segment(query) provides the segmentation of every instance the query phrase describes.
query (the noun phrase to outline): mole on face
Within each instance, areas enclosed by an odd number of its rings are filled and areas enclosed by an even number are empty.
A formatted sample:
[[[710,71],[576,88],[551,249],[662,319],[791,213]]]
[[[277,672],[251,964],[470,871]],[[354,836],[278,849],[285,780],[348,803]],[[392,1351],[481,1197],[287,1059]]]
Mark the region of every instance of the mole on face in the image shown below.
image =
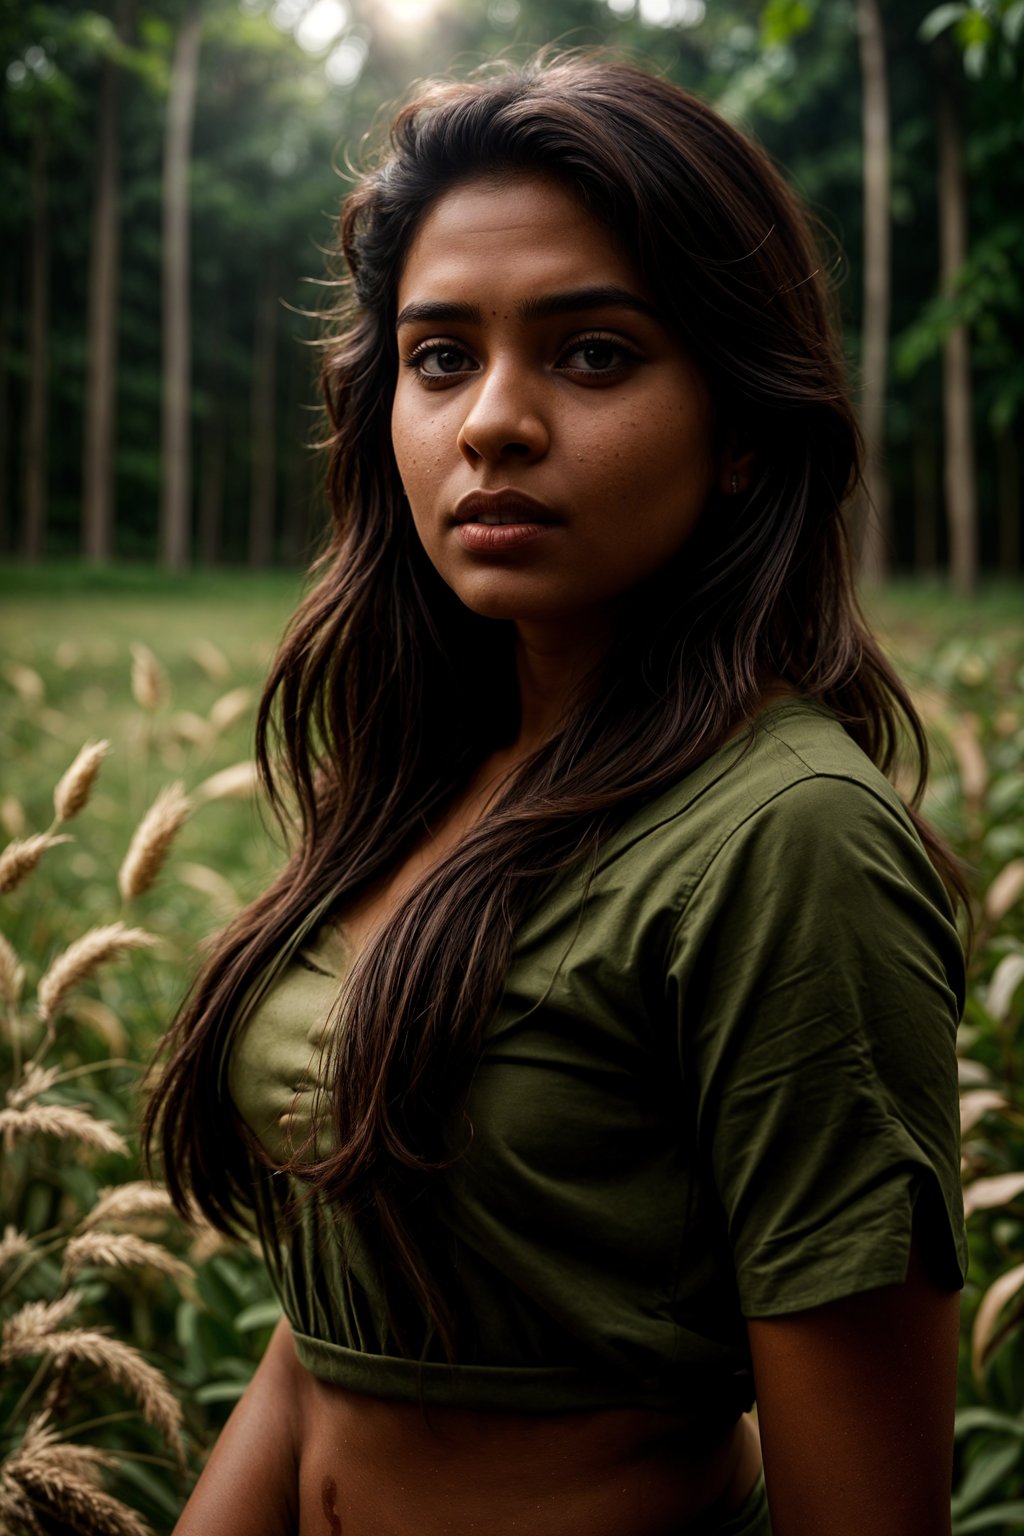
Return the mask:
[[[322,1484],[321,1499],[323,1512],[326,1519],[328,1536],[342,1536],[342,1526],[341,1521],[336,1511],[337,1484],[334,1478],[325,1477]]]

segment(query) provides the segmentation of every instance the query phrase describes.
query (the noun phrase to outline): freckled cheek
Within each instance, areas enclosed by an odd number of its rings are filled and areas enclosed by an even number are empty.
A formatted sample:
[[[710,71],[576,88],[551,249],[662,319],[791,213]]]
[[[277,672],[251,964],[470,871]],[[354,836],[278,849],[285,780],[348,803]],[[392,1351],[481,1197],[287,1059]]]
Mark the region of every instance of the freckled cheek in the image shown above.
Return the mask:
[[[428,489],[439,482],[449,461],[458,457],[458,427],[441,414],[425,420],[417,413],[406,413],[398,403],[392,414],[392,441],[400,473],[410,495],[415,495],[417,489]]]

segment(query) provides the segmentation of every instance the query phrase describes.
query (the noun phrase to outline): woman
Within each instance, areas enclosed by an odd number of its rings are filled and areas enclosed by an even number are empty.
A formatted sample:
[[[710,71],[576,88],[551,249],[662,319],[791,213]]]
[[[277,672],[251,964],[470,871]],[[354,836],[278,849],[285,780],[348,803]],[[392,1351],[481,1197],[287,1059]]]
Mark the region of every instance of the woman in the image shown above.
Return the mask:
[[[910,701],[856,615],[840,512],[858,482],[858,439],[805,218],[763,154],[694,98],[622,63],[574,56],[426,92],[396,119],[389,152],[346,201],[340,233],[352,285],[325,362],[334,536],[274,665],[260,718],[260,758],[278,807],[297,801],[295,852],[277,882],[222,935],[171,1035],[172,1055],[150,1108],[174,1198],[232,1231],[254,1219],[286,1314],[189,1501],[178,1535],[343,1533],[347,1536],[668,1536],[683,1532],[817,1536],[939,1536],[948,1529],[957,1303],[964,1262],[953,1043],[963,984],[950,857],[884,778],[905,738],[925,747]]]

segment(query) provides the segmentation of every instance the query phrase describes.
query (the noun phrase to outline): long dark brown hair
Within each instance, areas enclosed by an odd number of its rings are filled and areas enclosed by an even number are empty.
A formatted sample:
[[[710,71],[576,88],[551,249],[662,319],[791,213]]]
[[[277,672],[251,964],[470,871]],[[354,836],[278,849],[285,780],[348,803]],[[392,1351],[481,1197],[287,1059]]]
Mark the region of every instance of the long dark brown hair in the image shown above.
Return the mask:
[[[403,261],[425,212],[453,186],[477,175],[540,173],[558,180],[622,242],[660,313],[705,374],[720,430],[753,456],[753,482],[742,496],[712,497],[684,553],[647,586],[599,671],[555,736],[521,765],[494,806],[401,902],[354,967],[330,1064],[331,1153],[301,1166],[302,1177],[341,1209],[373,1223],[412,1300],[450,1342],[448,1309],[431,1262],[424,1192],[451,1156],[466,1093],[522,918],[549,882],[585,861],[640,803],[671,786],[755,714],[769,679],[832,707],[855,742],[886,773],[907,743],[919,767],[910,811],[946,883],[958,887],[952,860],[915,812],[927,767],[926,739],[908,696],[861,620],[851,587],[843,509],[860,482],[860,446],[819,257],[806,217],[765,153],[693,96],[631,65],[601,56],[569,55],[427,89],[395,118],[385,155],[344,202],[339,241],[349,275],[323,362],[333,536],[274,663],[259,711],[257,753],[273,806],[294,820],[293,852],[279,878],[220,935],[169,1034],[169,1060],[147,1108],[146,1137],[159,1145],[172,1197],[230,1231],[243,1222],[252,1151],[227,1106],[226,1061],[233,1033],[306,934],[393,869],[491,749],[514,738],[518,722],[511,626],[470,613],[435,574],[417,541],[397,473],[388,426],[396,376],[395,299]]]

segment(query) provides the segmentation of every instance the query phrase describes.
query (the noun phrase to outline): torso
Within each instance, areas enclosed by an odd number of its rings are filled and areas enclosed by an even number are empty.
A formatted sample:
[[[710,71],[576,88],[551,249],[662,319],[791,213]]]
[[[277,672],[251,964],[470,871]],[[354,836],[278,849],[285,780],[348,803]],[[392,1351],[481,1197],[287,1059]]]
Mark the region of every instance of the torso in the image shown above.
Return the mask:
[[[432,1407],[426,1415],[418,1406],[358,1395],[318,1380],[296,1366],[301,1385],[295,1425],[300,1536],[508,1536],[543,1531],[544,1536],[675,1536],[706,1510],[720,1505],[724,1515],[741,1506],[761,1470],[759,1440],[749,1415],[728,1427],[702,1425],[698,1417],[635,1409],[538,1415],[485,1412]],[[487,809],[512,764],[507,756],[485,762],[442,821],[384,881],[337,917],[352,953],[362,949],[405,894]]]
[[[677,1536],[710,1507],[720,1507],[724,1517],[743,1503],[759,1473],[760,1455],[756,1430],[747,1416],[725,1431],[712,1432],[678,1416],[635,1409],[544,1415],[508,1414],[433,1408],[426,1415],[418,1406],[368,1398],[326,1385],[303,1373],[296,1422],[299,1493],[299,1536],[524,1536]]]

